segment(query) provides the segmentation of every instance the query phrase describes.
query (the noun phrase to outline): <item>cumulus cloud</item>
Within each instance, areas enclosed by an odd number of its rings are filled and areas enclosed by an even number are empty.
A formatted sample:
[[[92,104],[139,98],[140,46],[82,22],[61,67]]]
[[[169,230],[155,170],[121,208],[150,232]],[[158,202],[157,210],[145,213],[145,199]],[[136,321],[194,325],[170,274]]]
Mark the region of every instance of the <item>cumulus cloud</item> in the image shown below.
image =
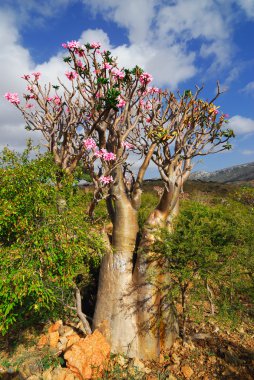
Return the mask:
[[[249,18],[254,18],[254,4],[253,0],[236,0],[236,2],[244,11]]]
[[[118,57],[119,64],[126,67],[132,67],[137,64],[153,75],[157,86],[168,86],[172,90],[176,89],[181,83],[195,76],[198,71],[198,59],[205,59],[210,62],[212,71],[229,63],[232,52],[231,36],[232,24],[232,6],[236,4],[251,18],[253,9],[252,0],[230,0],[226,3],[222,0],[194,0],[190,2],[183,0],[177,0],[170,2],[154,0],[131,0],[127,1],[111,0],[57,0],[50,2],[43,0],[39,3],[35,0],[5,0],[5,8],[0,9],[0,38],[1,48],[0,52],[1,72],[0,95],[8,91],[22,93],[26,83],[20,78],[22,74],[40,70],[43,74],[42,81],[46,82],[50,81],[55,84],[57,76],[63,77],[67,67],[62,60],[63,53],[59,51],[47,61],[36,65],[28,49],[23,48],[18,28],[32,15],[39,22],[57,15],[59,11],[71,4],[82,1],[90,10],[126,29],[128,37],[128,44],[113,46],[106,32],[100,29],[92,29],[84,30],[80,37],[82,43],[89,41],[100,41],[104,48],[111,50],[113,55]],[[1,136],[1,143],[5,145],[10,142],[15,145],[14,131],[19,131],[17,135],[16,146],[23,146],[26,136],[25,131],[21,129],[22,119],[20,113],[0,96],[0,127],[3,132]],[[252,120],[237,115],[231,118],[231,123],[238,132],[237,125],[241,125],[239,133],[249,133],[253,131]],[[227,84],[236,78],[238,74],[236,66],[229,73]],[[246,92],[252,89],[253,81],[244,87]],[[194,50],[191,46],[194,39],[200,48]]]
[[[229,119],[229,128],[233,129],[236,135],[238,135],[250,133],[254,133],[254,120],[250,118],[245,117],[238,115],[236,115]]]

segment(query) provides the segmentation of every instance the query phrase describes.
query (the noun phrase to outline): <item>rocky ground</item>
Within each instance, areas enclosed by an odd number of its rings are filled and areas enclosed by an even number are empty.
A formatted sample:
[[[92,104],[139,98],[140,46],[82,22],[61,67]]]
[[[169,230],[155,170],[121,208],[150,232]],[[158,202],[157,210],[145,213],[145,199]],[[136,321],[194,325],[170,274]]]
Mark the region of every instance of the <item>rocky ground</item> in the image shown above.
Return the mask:
[[[20,336],[14,347],[14,343],[5,342],[5,347],[1,341],[2,349],[0,353],[0,378],[4,380],[10,379],[21,380],[65,380],[100,379],[160,380],[201,379],[205,380],[220,379],[229,379],[250,380],[254,379],[254,328],[243,323],[235,332],[220,328],[214,323],[205,324],[201,323],[193,330],[188,332],[188,338],[185,344],[179,338],[170,351],[162,354],[157,362],[143,362],[137,359],[128,359],[123,356],[110,356],[110,347],[98,330],[86,338],[81,324],[66,323],[64,326],[60,320],[50,325],[46,325],[39,335],[28,330]]]

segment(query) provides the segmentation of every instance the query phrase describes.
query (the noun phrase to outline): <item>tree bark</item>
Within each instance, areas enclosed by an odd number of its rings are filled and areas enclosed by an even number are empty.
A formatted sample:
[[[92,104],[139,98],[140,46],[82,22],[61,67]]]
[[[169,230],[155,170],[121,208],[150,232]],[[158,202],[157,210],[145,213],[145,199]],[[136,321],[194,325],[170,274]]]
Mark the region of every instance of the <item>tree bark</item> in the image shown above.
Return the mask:
[[[171,347],[178,332],[178,326],[175,309],[172,303],[168,300],[167,289],[164,285],[166,285],[166,275],[163,269],[163,256],[158,257],[152,252],[151,247],[157,238],[157,234],[160,227],[166,227],[171,230],[173,216],[177,215],[178,207],[178,199],[175,193],[179,189],[175,189],[171,186],[169,190],[165,188],[161,199],[157,207],[150,215],[144,228],[141,241],[138,252],[136,265],[134,273],[135,286],[137,289],[137,300],[138,308],[137,313],[138,337],[138,357],[141,359],[156,359],[161,352]]]
[[[133,269],[133,257],[135,248],[138,229],[137,216],[137,212],[132,206],[126,195],[122,193],[117,198],[114,203],[115,209],[113,221],[112,250],[108,250],[103,259],[100,271],[99,285],[95,312],[94,317],[94,328],[99,328],[106,337],[110,344],[112,352],[117,353],[123,353],[131,357],[137,356],[137,330],[135,310],[135,295],[133,291],[133,281],[132,277]]]

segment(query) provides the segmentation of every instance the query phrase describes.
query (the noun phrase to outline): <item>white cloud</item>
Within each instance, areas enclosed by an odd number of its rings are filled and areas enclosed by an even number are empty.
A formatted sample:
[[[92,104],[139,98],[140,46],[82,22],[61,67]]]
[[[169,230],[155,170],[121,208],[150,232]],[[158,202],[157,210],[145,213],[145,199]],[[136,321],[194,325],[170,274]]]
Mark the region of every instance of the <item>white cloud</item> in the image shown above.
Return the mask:
[[[250,81],[252,82],[247,83],[245,87],[242,89],[241,88],[241,92],[250,93],[254,93],[254,81]]]
[[[229,119],[229,125],[228,123],[229,128],[232,128],[236,134],[237,135],[245,134],[250,133],[254,133],[254,121],[253,119],[244,117],[239,115],[236,115]]]
[[[136,44],[140,42],[142,43],[148,39],[151,34],[151,25],[156,13],[155,11],[155,7],[159,2],[156,0],[130,0],[126,1],[118,0],[92,0],[94,1],[87,0],[83,0],[83,3],[96,13],[101,13],[105,19],[114,21],[118,25],[127,29],[128,30],[129,38],[130,43],[134,43]]]
[[[245,11],[246,15],[250,18],[254,18],[254,1],[252,0],[236,0],[236,3]]]
[[[36,1],[38,0],[4,0],[4,4],[5,10],[10,10],[17,15],[16,22],[19,27],[35,25],[38,26],[47,26],[46,19],[51,18],[55,16],[61,12],[70,4],[75,2],[78,0],[56,0],[52,1],[44,0]],[[34,15],[31,18],[31,13]]]
[[[254,155],[254,150],[246,149],[241,152],[243,155]]]

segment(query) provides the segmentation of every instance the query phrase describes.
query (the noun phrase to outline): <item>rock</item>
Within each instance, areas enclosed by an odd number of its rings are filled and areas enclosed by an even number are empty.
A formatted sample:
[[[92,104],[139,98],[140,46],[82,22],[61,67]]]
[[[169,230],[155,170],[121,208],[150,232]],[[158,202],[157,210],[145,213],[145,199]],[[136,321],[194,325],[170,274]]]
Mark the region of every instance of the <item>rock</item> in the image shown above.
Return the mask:
[[[47,370],[43,372],[42,376],[42,380],[54,380],[52,376],[52,368],[51,368],[47,369]]]
[[[122,367],[123,367],[127,364],[127,360],[122,356],[120,355],[116,357],[115,362],[121,366]]]
[[[185,365],[181,367],[181,371],[186,379],[190,379],[194,372],[193,371],[191,367],[187,365]]]
[[[190,337],[194,340],[199,340],[210,339],[211,337],[211,335],[206,333],[198,333],[193,335]]]
[[[94,375],[94,377],[98,377],[102,376],[103,371],[108,361],[110,353],[110,346],[107,342],[103,335],[96,329],[93,334],[90,335],[85,338],[81,338],[78,342],[73,344],[67,350],[64,355],[66,362],[67,366],[75,375],[79,379],[91,379]]]
[[[145,367],[144,363],[139,360],[138,358],[134,358],[132,362],[132,365],[134,368],[135,366],[137,370],[141,372],[143,372],[143,371]]]
[[[60,351],[64,351],[66,349],[68,341],[68,338],[64,336],[61,336],[59,339],[59,341],[57,347]]]
[[[48,344],[48,336],[46,335],[42,335],[39,340],[37,344],[37,346],[39,349],[43,347]]]
[[[31,358],[31,359],[26,361],[19,366],[19,372],[22,378],[23,377],[25,379],[34,375],[38,376],[41,372],[40,362],[39,364],[38,362],[38,358]]]
[[[167,379],[168,380],[177,380],[177,378],[172,374],[170,374]]]
[[[62,327],[63,323],[60,319],[59,321],[55,322],[54,324],[49,327],[48,332],[48,333],[57,332],[58,332],[58,331],[61,325]]]
[[[58,343],[59,337],[59,335],[58,331],[54,331],[56,332],[50,332],[48,336],[49,340],[49,344],[50,348],[56,348]]]
[[[175,353],[174,352],[171,356],[171,358],[174,364],[175,364],[179,365],[180,363],[180,357]]]
[[[33,375],[29,377],[28,376],[27,380],[40,380],[41,378],[41,376]]]
[[[60,330],[62,334],[60,335],[63,336],[67,337],[76,333],[74,331],[71,327],[67,326],[64,326],[63,329],[61,327]]]
[[[66,348],[70,347],[71,346],[75,343],[76,343],[81,339],[79,335],[75,333],[66,337],[67,341]]]
[[[56,367],[52,372],[52,380],[75,380],[80,378],[78,377],[76,377],[72,372],[70,369],[66,368]]]

